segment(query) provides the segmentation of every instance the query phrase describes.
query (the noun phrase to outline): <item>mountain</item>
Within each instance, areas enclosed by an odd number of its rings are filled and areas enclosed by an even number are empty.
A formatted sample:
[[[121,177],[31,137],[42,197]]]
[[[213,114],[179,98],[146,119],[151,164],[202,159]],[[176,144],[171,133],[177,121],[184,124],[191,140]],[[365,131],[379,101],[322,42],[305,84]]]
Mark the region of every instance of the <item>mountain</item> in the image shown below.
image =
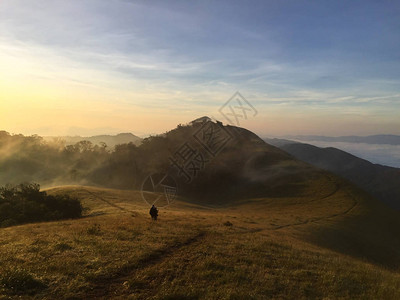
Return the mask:
[[[99,136],[90,138],[94,142],[113,140],[109,144],[116,143],[120,145],[109,151],[83,143],[62,147],[53,147],[44,143],[38,136],[27,137],[0,132],[0,150],[3,154],[0,158],[0,184],[34,181],[46,186],[65,184],[86,184],[125,189],[140,188],[147,177],[153,174],[169,174],[179,187],[180,194],[196,201],[222,204],[233,199],[241,199],[251,197],[271,196],[281,197],[301,194],[312,182],[311,178],[325,177],[321,171],[303,162],[309,163],[350,180],[376,197],[395,207],[399,207],[399,173],[398,169],[375,165],[344,152],[333,148],[322,149],[302,144],[294,144],[287,140],[268,140],[269,143],[278,145],[281,149],[266,143],[253,133],[245,129],[210,121],[207,117],[202,117],[198,121],[178,126],[162,135],[145,138],[139,146],[131,144],[119,144],[138,138],[131,134],[122,134],[115,136]]]
[[[326,148],[320,148],[312,145],[295,142],[290,142],[289,140],[267,139],[268,142],[276,145],[288,153],[299,159],[322,169],[330,171],[351,181],[380,200],[393,207],[400,209],[400,169],[374,164],[366,160],[357,157],[346,152],[332,147]]]
[[[206,122],[193,122],[185,126],[179,126],[163,135],[144,139],[140,148],[149,157],[142,157],[140,171],[144,170],[149,175],[153,173],[165,173],[173,177],[179,187],[181,195],[204,204],[207,203],[222,204],[239,199],[267,196],[282,197],[297,195],[308,189],[309,184],[313,184],[313,178],[326,178],[323,172],[294,158],[278,148],[268,144],[252,132],[242,128],[231,126],[224,126],[220,122],[204,121]]]
[[[132,144],[139,145],[142,139],[138,137],[131,133],[121,133],[116,135],[99,135],[87,137],[75,136],[59,136],[57,137],[53,136],[44,137],[45,141],[50,141],[56,139],[60,139],[64,141],[66,145],[72,145],[84,140],[89,141],[95,145],[100,145],[100,143],[105,143],[108,147],[112,148],[119,144],[134,143]]]
[[[206,121],[178,127],[162,135],[145,138],[138,147],[131,144],[119,145],[111,152],[84,143],[62,149],[51,149],[38,137],[15,136],[0,132],[0,150],[11,158],[0,157],[0,173],[7,177],[19,170],[30,180],[35,180],[35,170],[51,169],[49,176],[73,174],[77,184],[48,187],[45,191],[50,195],[69,195],[82,201],[84,218],[0,228],[0,255],[2,259],[2,271],[0,275],[0,298],[49,299],[65,298],[80,299],[266,299],[400,299],[400,213],[389,208],[343,178],[299,160],[292,155],[264,141],[246,129]],[[153,196],[160,211],[158,222],[150,221],[148,196]],[[166,206],[161,206],[158,198],[173,194],[178,195]],[[147,189],[149,174],[152,187],[163,186],[161,192]],[[60,168],[54,168],[54,162],[65,160]],[[175,178],[168,181],[152,181],[158,177],[163,178]],[[0,209],[11,209],[9,205]]]
[[[120,144],[110,151],[83,141],[65,147],[60,143],[45,143],[41,137],[35,136],[11,135],[6,132],[0,132],[0,152],[5,154],[0,157],[0,185],[32,181],[45,186],[68,184],[84,184],[127,189],[140,188],[147,177],[153,174],[169,174],[177,184],[181,195],[205,203],[222,204],[233,200],[251,197],[297,195],[308,186],[309,178],[320,176],[320,171],[295,159],[283,151],[266,143],[253,133],[245,129],[231,126],[224,126],[219,122],[212,122],[206,119],[186,125],[180,125],[164,134],[143,139],[139,147],[132,144]]]
[[[297,135],[295,136],[287,136],[288,139],[291,139],[305,141],[313,141],[336,142],[359,143],[373,144],[377,144],[384,145],[382,144],[393,145],[400,145],[400,136],[396,135],[382,135],[360,136],[348,136],[332,137],[313,135]]]

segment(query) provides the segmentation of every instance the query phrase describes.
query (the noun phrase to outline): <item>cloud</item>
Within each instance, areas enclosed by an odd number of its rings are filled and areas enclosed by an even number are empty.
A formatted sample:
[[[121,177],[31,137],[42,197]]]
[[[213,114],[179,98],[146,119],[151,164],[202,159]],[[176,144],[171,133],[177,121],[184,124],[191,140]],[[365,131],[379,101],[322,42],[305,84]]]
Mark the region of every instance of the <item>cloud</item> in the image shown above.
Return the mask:
[[[343,3],[328,6],[317,3],[274,3],[256,0],[252,6],[237,1],[227,2],[211,2],[151,1],[50,1],[40,0],[28,3],[20,0],[5,0],[0,2],[0,76],[5,79],[0,84],[8,101],[24,103],[29,95],[36,100],[42,98],[48,103],[67,103],[78,108],[82,102],[117,108],[151,114],[155,111],[169,115],[171,111],[200,112],[214,111],[236,91],[240,91],[259,108],[260,116],[268,116],[269,112],[303,114],[307,123],[309,115],[321,115],[332,118],[348,115],[380,118],[382,124],[387,119],[392,120],[399,108],[400,76],[398,20],[392,16],[399,9],[390,5],[377,6],[373,1],[363,5]]]
[[[332,147],[337,148],[369,161],[373,163],[400,168],[400,146],[396,145],[384,145],[374,144],[374,145],[362,143],[329,142],[311,141],[306,141],[305,143],[311,144],[315,145],[319,147]]]

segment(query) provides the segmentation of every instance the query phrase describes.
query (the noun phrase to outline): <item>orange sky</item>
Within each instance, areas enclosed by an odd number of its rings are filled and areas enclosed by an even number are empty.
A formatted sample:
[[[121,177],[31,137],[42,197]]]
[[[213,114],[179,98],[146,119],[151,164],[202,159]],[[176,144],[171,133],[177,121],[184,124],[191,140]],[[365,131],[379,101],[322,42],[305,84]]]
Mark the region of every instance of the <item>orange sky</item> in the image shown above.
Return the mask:
[[[348,17],[342,15],[339,8],[328,13],[338,18],[326,18],[325,7],[310,3],[309,17],[299,19],[285,3],[272,7],[266,2],[261,2],[257,11],[248,6],[229,6],[218,2],[212,11],[204,4],[182,6],[174,1],[152,5],[146,2],[130,4],[123,1],[114,3],[82,1],[56,2],[41,0],[30,2],[5,0],[0,2],[0,129],[15,133],[47,135],[88,135],[130,132],[140,136],[163,132],[204,115],[212,116],[226,122],[217,110],[238,90],[259,111],[255,117],[250,117],[239,124],[263,136],[275,136],[291,134],[347,135],[400,134],[400,100],[398,27],[394,26],[399,20],[391,19],[388,14],[393,7],[349,7]],[[325,24],[320,32],[309,31],[318,24]],[[231,19],[228,9],[233,14],[241,17]]]

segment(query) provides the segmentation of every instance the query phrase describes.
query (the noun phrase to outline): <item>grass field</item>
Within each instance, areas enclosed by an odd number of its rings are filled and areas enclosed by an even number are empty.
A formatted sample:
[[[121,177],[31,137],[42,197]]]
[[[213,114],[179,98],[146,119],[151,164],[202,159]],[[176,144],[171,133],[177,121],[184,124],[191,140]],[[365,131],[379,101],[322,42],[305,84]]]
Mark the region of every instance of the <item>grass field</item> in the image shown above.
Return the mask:
[[[81,299],[96,298],[145,299],[400,299],[400,249],[399,214],[383,207],[344,182],[331,176],[324,176],[296,198],[266,198],[242,200],[223,207],[204,206],[180,200],[165,208],[161,208],[158,222],[152,222],[148,213],[149,208],[138,192],[78,186],[67,186],[48,189],[49,193],[68,193],[82,199],[86,217],[74,220],[31,224],[0,229],[0,294],[4,299],[13,298]]]

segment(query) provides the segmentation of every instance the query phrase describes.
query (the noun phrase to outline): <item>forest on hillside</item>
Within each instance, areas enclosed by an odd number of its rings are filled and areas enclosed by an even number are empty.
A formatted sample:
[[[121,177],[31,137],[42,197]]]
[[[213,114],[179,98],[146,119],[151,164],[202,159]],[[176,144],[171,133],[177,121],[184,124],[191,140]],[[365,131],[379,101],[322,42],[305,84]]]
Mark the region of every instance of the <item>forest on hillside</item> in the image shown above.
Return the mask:
[[[0,185],[11,184],[18,184],[22,182],[37,182],[43,187],[72,184],[91,185],[124,189],[140,189],[146,176],[156,173],[172,173],[180,188],[180,195],[204,199],[219,198],[235,198],[292,192],[297,193],[303,178],[296,178],[297,173],[305,174],[302,169],[306,167],[282,151],[265,143],[253,133],[244,129],[222,125],[221,123],[208,122],[198,124],[182,125],[164,134],[145,138],[138,147],[132,143],[116,145],[112,150],[105,144],[95,145],[89,141],[81,141],[73,145],[66,145],[60,140],[46,141],[40,136],[12,135],[4,131],[0,132]],[[268,167],[269,173],[264,171]],[[284,185],[285,189],[280,188]]]
[[[42,186],[51,186],[71,184],[78,184],[97,185],[114,188],[131,189],[140,188],[144,178],[150,174],[158,172],[166,172],[170,166],[169,159],[175,149],[191,137],[194,128],[190,125],[185,126],[179,125],[176,129],[161,135],[153,136],[143,139],[139,147],[132,143],[118,144],[111,148],[104,143],[96,144],[86,140],[80,141],[72,145],[65,145],[64,141],[60,139],[46,140],[38,135],[26,136],[20,134],[14,135],[4,131],[0,131],[0,185],[13,184],[18,184],[22,182],[38,182]]]
[[[114,187],[129,188],[134,187],[136,174],[138,167],[138,162],[143,160],[146,155],[145,149],[146,139],[141,147],[137,147],[132,143],[116,145],[113,149],[109,149],[106,144],[96,145],[89,141],[84,140],[72,145],[64,145],[62,140],[45,141],[42,137],[35,135],[31,136],[17,135],[12,135],[4,131],[0,131],[0,185],[11,184],[18,184],[22,182],[38,182],[43,186],[66,184],[103,184]]]

